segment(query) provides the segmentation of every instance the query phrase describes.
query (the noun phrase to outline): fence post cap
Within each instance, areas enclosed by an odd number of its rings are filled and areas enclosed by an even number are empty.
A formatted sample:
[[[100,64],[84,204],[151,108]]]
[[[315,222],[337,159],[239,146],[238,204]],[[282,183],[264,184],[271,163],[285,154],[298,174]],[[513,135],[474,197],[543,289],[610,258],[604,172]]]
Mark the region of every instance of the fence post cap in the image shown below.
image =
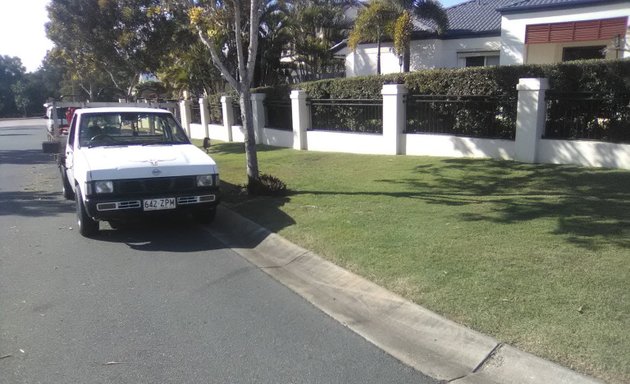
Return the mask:
[[[232,98],[233,97],[229,96],[223,95],[225,96],[221,96],[220,100],[222,101],[220,102],[227,102],[232,100]]]
[[[291,99],[307,99],[307,95],[306,91],[302,90],[292,90],[290,96]]]
[[[516,87],[518,91],[532,91],[545,90],[549,89],[549,80],[546,78],[520,78],[517,87]]]
[[[381,93],[383,95],[394,95],[407,94],[408,90],[405,84],[384,84]]]

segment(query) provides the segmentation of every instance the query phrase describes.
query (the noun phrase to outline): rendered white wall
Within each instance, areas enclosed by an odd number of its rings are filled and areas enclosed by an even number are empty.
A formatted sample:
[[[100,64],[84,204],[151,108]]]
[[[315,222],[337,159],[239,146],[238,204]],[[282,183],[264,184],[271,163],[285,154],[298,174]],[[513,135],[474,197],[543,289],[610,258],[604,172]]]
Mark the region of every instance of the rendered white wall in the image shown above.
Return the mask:
[[[262,136],[259,141],[260,143],[273,146],[284,147],[292,147],[293,143],[293,131],[275,130],[277,129],[264,128]],[[228,135],[223,126],[215,124],[209,124],[209,138],[212,140],[229,141]],[[201,124],[191,124],[192,139],[201,139],[205,138],[205,131]],[[244,142],[244,129],[240,126],[232,126],[233,141],[238,142]]]
[[[429,40],[416,40],[410,42],[410,70],[413,71],[423,69],[430,69],[442,67],[442,47],[443,41],[435,39],[431,39]]]
[[[405,151],[405,155],[428,156],[455,157],[490,158],[509,160],[514,159],[514,142],[509,140],[469,138],[446,135],[418,134],[405,134],[406,147]]]
[[[206,137],[205,134],[205,129],[204,129],[202,124],[191,123],[190,126],[191,135],[190,139],[202,139]]]
[[[440,40],[436,39],[412,41],[410,45],[410,71],[423,69],[444,68],[452,68],[461,66],[458,60],[458,52],[474,52],[499,51],[501,44],[499,35],[494,37],[453,39],[449,40]],[[346,76],[349,77],[371,75],[376,74],[377,49],[375,44],[362,44],[357,48],[356,52],[346,51]],[[381,45],[381,74],[394,73],[399,73],[400,69],[398,56],[394,53],[391,43]]]
[[[292,148],[294,140],[293,131],[289,131],[273,129],[269,128],[264,128],[262,136],[260,141],[262,144],[280,147],[285,147]]]
[[[223,125],[213,124],[208,124],[209,138],[213,140],[229,141],[228,134]],[[203,139],[205,136],[205,130],[203,130],[203,126],[200,124],[191,124],[191,130],[193,133],[193,138],[198,139]]]
[[[232,141],[237,142],[244,142],[245,140],[245,131],[243,127],[239,125],[235,125],[231,127],[232,139]]]
[[[310,151],[339,152],[361,154],[387,154],[387,148],[383,142],[383,136],[376,134],[361,134],[340,132],[322,131],[307,131],[308,149]]]
[[[541,163],[566,164],[572,164],[590,167],[600,167],[630,169],[630,144],[619,144],[585,141],[545,140],[540,140],[539,144],[537,161]]]
[[[338,55],[345,54],[345,73],[346,77],[352,77],[359,76],[356,74],[355,67],[355,61],[356,53],[351,51],[350,52],[347,48],[337,53],[340,54]]]
[[[493,36],[495,37],[472,38],[445,40],[442,43],[440,63],[437,67],[452,68],[465,66],[458,61],[458,53],[463,52],[475,52],[500,51],[501,45],[500,36]]]
[[[620,3],[597,6],[579,7],[571,9],[547,10],[543,12],[535,12],[508,14],[502,15],[501,30],[501,35],[502,43],[500,61],[502,65],[513,65],[526,63],[525,35],[527,25],[550,23],[569,22],[630,16],[630,1],[624,4]],[[626,33],[626,49],[624,57],[630,57],[628,35]]]
[[[377,54],[378,50],[376,44],[361,44],[354,53],[349,49],[346,58],[346,77],[373,75],[377,73]],[[397,55],[393,52],[393,47],[391,43],[384,43],[381,47],[381,73],[383,74],[400,72],[399,60]]]

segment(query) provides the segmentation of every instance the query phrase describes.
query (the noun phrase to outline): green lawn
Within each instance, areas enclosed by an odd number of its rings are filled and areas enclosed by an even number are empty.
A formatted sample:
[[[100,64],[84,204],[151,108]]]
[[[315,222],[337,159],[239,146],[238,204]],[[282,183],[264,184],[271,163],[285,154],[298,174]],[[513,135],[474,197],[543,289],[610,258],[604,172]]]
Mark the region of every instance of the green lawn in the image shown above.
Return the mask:
[[[290,193],[282,198],[249,198],[233,186],[246,183],[245,162],[241,144],[222,143],[212,146],[211,153],[219,165],[225,193],[223,204],[308,249],[442,315],[532,353],[613,383],[630,383],[630,172],[568,166],[534,165],[503,161],[395,156],[374,156],[305,152],[261,146],[258,153],[261,172],[277,176],[287,183]]]

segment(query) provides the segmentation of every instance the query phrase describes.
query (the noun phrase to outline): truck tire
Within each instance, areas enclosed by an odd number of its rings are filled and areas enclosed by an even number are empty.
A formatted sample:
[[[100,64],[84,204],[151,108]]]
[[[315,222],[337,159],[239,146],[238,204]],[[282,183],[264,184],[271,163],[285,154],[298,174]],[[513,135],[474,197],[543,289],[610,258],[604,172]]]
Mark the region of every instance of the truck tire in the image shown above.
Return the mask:
[[[83,202],[81,192],[77,185],[76,190],[76,196],[75,200],[76,202],[77,224],[80,234],[85,237],[90,237],[96,235],[99,231],[99,222],[93,219],[88,215]]]
[[[65,169],[63,166],[59,166],[60,174],[61,172],[62,186],[62,193],[64,198],[68,200],[73,200],[75,199],[75,195],[70,183],[68,179],[66,174]]]
[[[193,216],[196,221],[202,224],[208,224],[212,223],[216,215],[216,207],[214,207],[210,209],[209,210],[205,209],[194,213]]]

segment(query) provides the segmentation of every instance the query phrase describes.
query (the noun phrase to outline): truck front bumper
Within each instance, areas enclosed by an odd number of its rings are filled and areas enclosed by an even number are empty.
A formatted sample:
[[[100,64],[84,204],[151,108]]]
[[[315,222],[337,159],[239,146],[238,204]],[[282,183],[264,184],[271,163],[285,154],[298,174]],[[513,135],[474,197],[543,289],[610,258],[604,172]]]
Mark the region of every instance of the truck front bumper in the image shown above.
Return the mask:
[[[182,214],[209,211],[216,208],[219,202],[218,189],[199,190],[193,193],[160,195],[136,196],[91,196],[86,199],[85,203],[87,212],[89,216],[97,220],[107,221],[116,220],[122,220],[145,217],[178,214]]]

